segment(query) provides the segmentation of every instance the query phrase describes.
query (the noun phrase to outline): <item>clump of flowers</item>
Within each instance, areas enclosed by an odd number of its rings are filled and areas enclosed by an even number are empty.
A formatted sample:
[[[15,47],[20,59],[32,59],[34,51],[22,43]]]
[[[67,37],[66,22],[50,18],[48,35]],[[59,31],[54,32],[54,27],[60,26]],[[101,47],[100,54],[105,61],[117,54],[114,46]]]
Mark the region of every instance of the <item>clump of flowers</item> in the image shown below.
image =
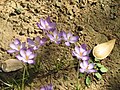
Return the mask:
[[[34,64],[34,60],[33,60],[35,56],[35,54],[29,49],[25,50],[21,49],[23,50],[20,50],[20,55],[18,55],[16,56],[18,60],[20,60],[26,63],[32,64],[33,62]]]
[[[40,18],[40,23],[37,23],[37,26],[45,32],[52,31],[54,31],[56,28],[56,23],[55,22],[51,22],[49,15],[46,19],[47,20],[41,19]]]
[[[59,44],[63,41],[64,42],[66,46],[70,46],[72,44],[76,43],[79,39],[79,37],[78,36],[74,36],[71,31],[67,33],[64,31],[58,31],[56,27],[56,23],[55,22],[51,22],[49,15],[44,21],[44,19],[40,19],[40,23],[37,23],[37,26],[41,29],[46,33],[46,38],[40,38],[39,36],[35,37],[35,40],[33,40],[29,38],[27,38],[27,43],[25,42],[20,42],[20,40],[19,39],[15,39],[10,45],[10,47],[13,49],[6,51],[11,54],[12,53],[17,53],[15,54],[17,59],[25,63],[32,64],[35,62],[35,58],[37,54],[36,52],[41,46],[45,45],[45,44],[48,39],[52,42],[57,43],[55,44]],[[72,55],[76,57],[77,57],[79,66],[79,73],[86,73],[88,75],[86,79],[86,81],[87,85],[88,85],[90,81],[89,77],[88,77],[91,73],[95,75],[100,79],[100,73],[99,75],[98,71],[101,70],[101,72],[105,72],[107,71],[105,67],[104,66],[99,63],[101,62],[94,62],[98,60],[94,59],[96,60],[91,60],[90,56],[89,55],[91,51],[92,50],[87,50],[87,45],[85,44],[83,44],[79,46],[75,45],[75,49],[72,51]],[[53,87],[51,83],[50,85],[42,87],[40,90],[53,90]]]
[[[13,53],[18,52],[22,49],[23,49],[27,48],[25,46],[26,43],[24,42],[20,42],[20,40],[16,38],[10,45],[10,46],[12,49],[6,51],[9,53]]]

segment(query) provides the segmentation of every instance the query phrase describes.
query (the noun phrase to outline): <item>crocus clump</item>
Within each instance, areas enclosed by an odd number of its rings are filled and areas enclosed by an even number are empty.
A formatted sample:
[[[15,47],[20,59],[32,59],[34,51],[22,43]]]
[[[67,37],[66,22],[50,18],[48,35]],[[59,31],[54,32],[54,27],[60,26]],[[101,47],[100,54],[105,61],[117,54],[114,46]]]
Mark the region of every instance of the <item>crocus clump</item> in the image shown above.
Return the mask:
[[[61,38],[62,34],[60,31],[60,33],[56,30],[52,32],[54,33],[52,34],[47,34],[47,35],[51,41],[57,43],[55,44],[60,44],[60,41],[63,39]]]
[[[41,19],[40,18],[40,23],[37,23],[37,26],[45,32],[52,31],[54,31],[56,27],[56,23],[55,22],[51,22],[49,15],[46,19],[47,20]]]
[[[15,57],[19,60],[23,61],[23,62],[31,64],[34,63],[34,60],[33,60],[35,56],[35,54],[29,49],[25,50],[20,50],[20,55],[18,55]]]
[[[80,60],[81,59],[85,61],[85,60],[89,60],[89,56],[90,50],[87,50],[86,48],[86,44],[82,44],[79,48],[79,46],[75,46],[75,50],[72,52],[73,56],[75,56]]]
[[[80,71],[82,73],[84,73],[85,72],[89,74],[90,73],[96,72],[95,68],[94,70],[94,65],[96,65],[92,63],[88,63],[88,61],[84,61],[80,63],[80,68],[81,66]]]
[[[62,36],[63,34],[63,40],[65,40],[65,44],[66,46],[70,46],[70,43],[74,43],[78,41],[79,37],[77,36],[73,36],[73,34],[71,32],[67,33],[63,31]]]
[[[10,46],[12,49],[11,50],[7,50],[8,53],[13,53],[18,52],[22,49],[23,49],[27,48],[25,46],[26,43],[24,42],[20,42],[20,40],[19,39],[15,39],[10,45]]]
[[[51,83],[50,85],[48,85],[43,87],[42,86],[40,90],[53,90],[53,87]]]
[[[41,38],[38,36],[37,36],[34,41],[32,39],[28,38],[27,39],[27,40],[29,47],[33,49],[33,50],[37,50],[39,47],[44,45],[47,40],[46,38]]]

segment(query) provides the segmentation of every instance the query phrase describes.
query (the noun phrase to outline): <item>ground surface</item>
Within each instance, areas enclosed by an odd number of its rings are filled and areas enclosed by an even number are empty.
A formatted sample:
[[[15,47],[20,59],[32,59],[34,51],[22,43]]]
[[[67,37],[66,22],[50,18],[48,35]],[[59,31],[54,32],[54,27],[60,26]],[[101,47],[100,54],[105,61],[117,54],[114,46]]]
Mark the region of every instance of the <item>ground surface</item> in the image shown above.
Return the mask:
[[[103,80],[97,81],[93,81],[89,88],[84,86],[84,81],[80,81],[81,90],[120,90],[120,36],[120,0],[0,0],[0,60],[6,60],[12,57],[5,51],[10,48],[9,47],[10,42],[15,38],[19,38],[24,41],[27,37],[29,37],[33,38],[37,36],[42,36],[41,30],[37,27],[36,22],[39,22],[40,17],[41,18],[45,18],[49,15],[53,21],[57,23],[57,26],[58,30],[72,31],[75,35],[79,35],[80,37],[79,42],[80,44],[85,43],[87,44],[89,48],[93,48],[95,45],[112,39],[116,39],[116,43],[114,48],[111,54],[107,58],[102,61],[103,64],[108,67],[109,71],[107,73],[103,74]],[[76,82],[77,84],[76,77],[76,72],[74,68],[70,69],[66,68],[66,69],[62,70],[47,77],[41,77],[41,74],[34,75],[35,77],[31,83],[33,86],[32,90],[48,83],[50,78],[52,77],[52,82],[54,86],[55,90],[75,90]],[[67,65],[63,67],[67,67],[74,59],[70,56],[68,51],[72,50],[62,45],[59,47],[51,43],[49,48],[46,46],[43,50],[41,56],[45,56],[40,60],[57,60],[59,56],[61,60],[65,54],[64,59],[69,60],[70,60],[70,62],[66,61],[64,65]],[[47,55],[43,54],[45,53],[49,54],[49,58]],[[58,57],[52,56],[55,53],[55,54]],[[25,89],[28,90],[29,86]],[[51,54],[50,50],[53,51]],[[64,78],[67,77],[67,80]],[[55,52],[59,51],[59,53]],[[46,66],[49,66],[49,62],[48,65]]]

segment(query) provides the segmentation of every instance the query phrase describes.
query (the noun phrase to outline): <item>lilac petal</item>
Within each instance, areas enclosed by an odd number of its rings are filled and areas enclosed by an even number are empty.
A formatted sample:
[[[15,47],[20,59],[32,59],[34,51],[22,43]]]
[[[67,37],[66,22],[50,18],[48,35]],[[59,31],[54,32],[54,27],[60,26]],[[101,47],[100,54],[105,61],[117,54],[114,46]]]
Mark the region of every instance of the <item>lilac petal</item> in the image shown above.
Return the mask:
[[[34,63],[34,60],[28,60],[29,65],[30,64]]]
[[[24,58],[26,58],[26,54],[25,50],[20,50],[20,55]]]
[[[53,35],[56,39],[56,36],[58,36],[58,33],[56,29],[53,33]]]
[[[54,37],[50,34],[47,34],[47,35],[51,41],[54,41]]]
[[[19,55],[18,55],[15,57],[19,60],[24,60],[22,59],[24,58]]]
[[[14,44],[21,44],[20,40],[19,39],[15,39],[14,42]]]
[[[82,44],[81,46],[85,51],[87,46],[86,44]]]
[[[77,42],[78,38],[79,37],[74,36],[70,38],[70,43],[74,43]]]
[[[45,25],[45,20],[41,19],[40,20],[41,26],[45,28],[46,26],[45,27],[46,23]]]
[[[84,73],[85,71],[86,70],[81,68],[79,69],[81,73]]]
[[[29,59],[33,59],[35,56],[36,55],[33,54],[29,55]]]
[[[67,35],[67,38],[69,38],[73,36],[71,32],[70,31]]]
[[[44,87],[40,88],[40,90],[47,90],[45,89],[47,88]]]
[[[78,55],[80,52],[80,48],[77,46],[75,46],[75,51]]]
[[[38,22],[37,25],[40,29],[44,29],[44,27],[42,27]]]
[[[87,50],[89,51],[84,51],[83,53],[84,57],[85,55],[89,55],[91,51],[92,50]]]
[[[23,58],[23,60],[22,61],[26,63],[29,61]]]
[[[94,65],[92,62],[90,65],[89,63],[88,69],[93,69]]]
[[[29,45],[35,45],[35,44],[32,39],[28,38],[27,37],[27,41]]]
[[[65,41],[67,41],[67,35],[63,30],[62,35]]]
[[[56,23],[49,23],[49,25],[48,29],[53,31],[55,28],[56,27]]]
[[[47,22],[50,23],[51,23],[51,21],[49,15],[46,19]]]
[[[38,35],[35,39],[35,41],[39,42],[40,41],[40,37]]]
[[[47,40],[46,38],[42,38],[39,43],[40,45],[44,45]]]
[[[82,60],[89,60],[89,57],[88,56],[84,56],[83,55]]]
[[[92,69],[89,70],[90,73],[97,72],[96,70]]]
[[[70,43],[69,42],[65,42],[66,47],[67,46],[70,46]]]
[[[15,44],[11,43],[10,46],[12,49],[18,50],[18,49]]]
[[[13,53],[17,51],[13,49],[11,50],[7,50],[8,53]]]
[[[29,56],[32,54],[31,50],[29,48],[26,52],[26,55]]]
[[[73,52],[73,56],[75,56],[79,59],[81,59],[80,55],[74,51]]]
[[[80,48],[80,52],[82,53],[86,51],[86,50],[81,47]]]
[[[80,65],[81,68],[86,69],[88,65],[88,62],[84,61],[85,62],[81,62]]]
[[[21,47],[21,49],[25,49],[26,47],[25,48],[26,42],[22,42]]]

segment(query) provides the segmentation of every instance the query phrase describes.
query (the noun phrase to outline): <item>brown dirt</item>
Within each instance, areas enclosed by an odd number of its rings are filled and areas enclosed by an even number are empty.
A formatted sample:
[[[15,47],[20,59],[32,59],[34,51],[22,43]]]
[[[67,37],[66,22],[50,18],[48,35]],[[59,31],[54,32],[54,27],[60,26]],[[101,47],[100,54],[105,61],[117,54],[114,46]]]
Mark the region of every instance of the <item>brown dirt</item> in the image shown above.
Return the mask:
[[[28,37],[35,38],[33,37],[39,36],[37,35],[42,36],[41,30],[37,27],[36,22],[39,22],[40,17],[41,18],[45,18],[49,15],[51,18],[51,20],[56,21],[58,30],[72,31],[75,34],[80,36],[79,43],[80,44],[84,43],[88,44],[89,48],[92,48],[97,44],[107,41],[111,39],[116,39],[116,43],[114,48],[111,54],[105,59],[101,62],[110,70],[107,73],[103,74],[103,80],[97,81],[93,81],[91,85],[89,87],[85,87],[84,85],[84,81],[80,80],[80,84],[81,90],[119,90],[120,88],[120,34],[120,1],[118,0],[0,0],[0,60],[6,60],[12,57],[5,51],[10,48],[9,47],[9,43],[15,38],[19,38],[24,41]],[[39,78],[42,77],[38,74],[33,76],[37,76],[33,80],[30,85],[33,87],[32,90],[48,83],[50,78],[52,78],[52,80],[55,90],[75,90],[75,86],[77,85],[76,76],[75,72],[76,73],[75,69],[70,69],[66,68],[65,70],[61,70],[56,73],[49,76],[45,78]],[[45,52],[43,53],[48,52],[50,55],[50,57],[42,58],[43,60],[50,59],[48,60],[54,59],[63,58],[62,55],[66,55],[64,58],[71,61],[69,63],[74,60],[67,51],[69,51],[72,49],[66,49],[62,45],[59,47],[65,49],[65,51],[63,51],[53,44],[51,44],[50,49],[47,45],[43,51]],[[52,53],[54,53],[58,50],[60,50],[60,54],[54,54],[58,57],[53,57],[51,53],[49,51],[49,49],[53,50],[54,52]],[[27,90],[30,88],[28,87],[25,89]],[[67,77],[67,80],[64,78]],[[56,49],[54,48],[52,47],[56,47]]]

